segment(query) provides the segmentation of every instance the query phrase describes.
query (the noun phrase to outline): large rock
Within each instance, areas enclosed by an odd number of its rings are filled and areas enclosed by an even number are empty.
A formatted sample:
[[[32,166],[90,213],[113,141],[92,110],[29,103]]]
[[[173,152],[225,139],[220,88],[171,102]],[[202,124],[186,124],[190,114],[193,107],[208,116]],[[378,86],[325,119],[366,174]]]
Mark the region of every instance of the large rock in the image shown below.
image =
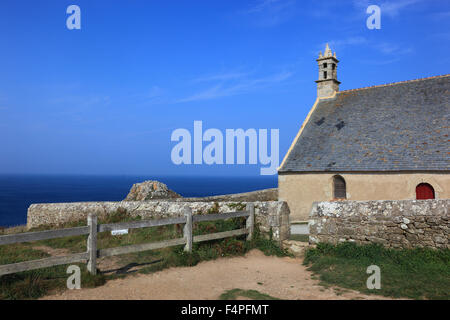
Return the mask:
[[[125,200],[126,201],[140,201],[147,200],[164,199],[168,199],[181,198],[181,196],[175,192],[169,189],[165,184],[158,181],[154,181],[150,180],[151,181],[145,181],[141,183],[137,183],[133,185],[130,191]]]
[[[315,245],[310,244],[306,242],[297,241],[293,240],[285,240],[281,242],[284,249],[285,249],[296,257],[303,257],[305,253],[305,252],[308,248],[315,247]]]

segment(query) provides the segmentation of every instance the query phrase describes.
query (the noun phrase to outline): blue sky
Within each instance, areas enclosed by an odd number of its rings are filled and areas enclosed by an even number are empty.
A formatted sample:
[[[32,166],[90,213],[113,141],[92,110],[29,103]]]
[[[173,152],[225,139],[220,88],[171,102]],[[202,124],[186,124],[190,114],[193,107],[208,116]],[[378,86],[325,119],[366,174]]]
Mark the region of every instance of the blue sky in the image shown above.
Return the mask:
[[[175,143],[170,141],[171,132],[178,128],[193,129],[193,120],[201,120],[206,128],[280,129],[280,162],[316,98],[317,56],[328,41],[340,61],[338,72],[342,90],[450,73],[450,4],[449,0],[345,1],[282,0],[226,1],[157,1],[43,0],[39,1],[3,0],[0,7],[0,173],[186,175],[259,175],[260,165],[173,165],[169,155]],[[81,9],[81,30],[67,30],[66,25],[66,7],[76,3]],[[381,30],[369,30],[366,26],[366,8],[372,4],[381,6]]]

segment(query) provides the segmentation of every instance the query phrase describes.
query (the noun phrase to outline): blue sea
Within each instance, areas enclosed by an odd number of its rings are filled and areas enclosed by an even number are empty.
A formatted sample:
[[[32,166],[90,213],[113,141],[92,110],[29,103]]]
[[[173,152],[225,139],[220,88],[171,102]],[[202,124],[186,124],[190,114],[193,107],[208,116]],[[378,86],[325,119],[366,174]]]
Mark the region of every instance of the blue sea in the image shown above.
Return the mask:
[[[7,227],[26,224],[27,210],[32,203],[72,202],[85,201],[119,201],[125,198],[133,184],[147,180],[157,180],[163,182],[172,190],[186,197],[194,197],[216,195],[252,191],[267,188],[277,187],[277,176],[237,177],[168,177],[146,176],[112,176],[56,175],[0,175],[0,226]]]

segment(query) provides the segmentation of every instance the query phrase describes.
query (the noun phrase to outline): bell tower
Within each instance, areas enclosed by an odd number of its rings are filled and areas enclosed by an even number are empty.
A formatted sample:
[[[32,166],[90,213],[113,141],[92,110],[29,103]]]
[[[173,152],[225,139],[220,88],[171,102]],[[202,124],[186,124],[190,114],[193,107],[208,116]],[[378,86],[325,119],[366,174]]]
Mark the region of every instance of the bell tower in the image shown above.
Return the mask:
[[[321,51],[319,54],[319,58],[316,60],[318,62],[319,70],[319,78],[315,81],[317,84],[317,90],[318,98],[328,97],[339,91],[339,85],[340,83],[337,79],[337,65],[339,61],[336,57],[336,53],[332,54],[328,44],[327,44],[323,56]]]

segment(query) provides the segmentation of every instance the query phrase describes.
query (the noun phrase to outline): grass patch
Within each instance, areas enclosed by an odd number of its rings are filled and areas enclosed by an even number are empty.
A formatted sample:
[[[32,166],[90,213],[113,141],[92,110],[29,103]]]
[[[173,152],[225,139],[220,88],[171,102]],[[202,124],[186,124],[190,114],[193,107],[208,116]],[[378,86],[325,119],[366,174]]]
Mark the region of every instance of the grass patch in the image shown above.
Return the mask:
[[[219,299],[222,300],[235,300],[239,297],[243,297],[248,298],[254,300],[279,300],[279,299],[266,294],[260,292],[256,290],[244,290],[237,288],[236,288],[224,292],[224,293],[220,295]]]
[[[44,295],[53,290],[66,288],[66,283],[68,275],[66,273],[67,266],[57,266],[46,268],[0,276],[0,299],[4,300],[7,299],[35,299]],[[50,256],[39,250],[32,249],[29,244],[15,244],[11,245],[0,246],[0,265],[20,262],[30,260],[40,259]],[[84,264],[77,264],[81,270],[81,287],[94,287],[105,283],[105,277],[101,275],[93,276],[88,273]]]
[[[376,244],[366,245],[359,245],[347,242],[338,245],[318,244],[316,248],[309,248],[305,254],[304,264],[309,266],[308,270],[312,271],[319,276],[320,281],[326,285],[336,285],[344,288],[353,289],[368,294],[374,294],[398,298],[427,299],[450,299],[449,291],[450,285],[450,249],[433,250],[420,248],[412,249],[388,249]],[[369,265],[376,265],[380,267],[381,273],[381,290],[369,290],[366,286],[367,277],[371,276],[365,272]]]

